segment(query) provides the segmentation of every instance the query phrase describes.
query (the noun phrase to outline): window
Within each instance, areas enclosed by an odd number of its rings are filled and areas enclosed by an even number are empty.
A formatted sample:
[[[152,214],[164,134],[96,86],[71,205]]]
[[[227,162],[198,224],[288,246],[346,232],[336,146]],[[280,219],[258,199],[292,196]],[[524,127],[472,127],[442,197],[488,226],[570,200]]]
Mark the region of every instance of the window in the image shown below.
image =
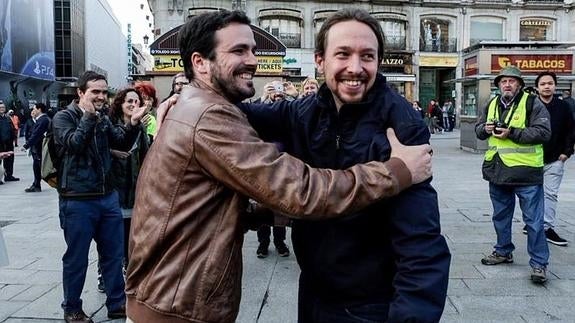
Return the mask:
[[[404,21],[396,20],[381,20],[380,23],[385,36],[385,49],[397,49],[401,50],[406,49],[406,26]]]
[[[291,17],[265,17],[260,20],[260,27],[273,35],[281,41],[286,47],[291,48],[301,48],[301,32],[300,21],[296,19],[292,19]]]
[[[420,33],[420,50],[427,52],[457,52],[457,41],[455,37],[449,37],[456,33],[453,29],[453,25],[449,20],[429,17],[421,18]]]
[[[461,115],[464,116],[473,117],[477,116],[478,109],[477,108],[477,85],[463,85],[463,102],[461,111]]]
[[[520,41],[545,41],[554,40],[554,34],[553,29],[554,25],[554,21],[548,19],[540,18],[526,18],[520,20]]]
[[[471,19],[470,46],[478,43],[482,40],[489,40],[498,41],[505,40],[503,36],[503,19],[496,17],[472,17]]]

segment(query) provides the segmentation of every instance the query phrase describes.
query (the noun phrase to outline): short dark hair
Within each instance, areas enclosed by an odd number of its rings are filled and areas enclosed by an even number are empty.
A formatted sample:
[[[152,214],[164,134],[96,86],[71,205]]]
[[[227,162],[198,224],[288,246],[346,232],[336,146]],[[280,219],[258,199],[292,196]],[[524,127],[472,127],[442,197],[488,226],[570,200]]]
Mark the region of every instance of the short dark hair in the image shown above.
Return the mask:
[[[538,87],[539,80],[544,76],[550,76],[553,78],[555,86],[557,83],[557,77],[555,73],[549,71],[545,71],[540,73],[539,73],[535,80],[535,87]]]
[[[141,94],[134,88],[125,88],[117,93],[111,105],[109,112],[110,119],[115,123],[122,122],[123,118],[122,104],[123,104],[128,93],[132,92],[136,93],[140,102],[140,106],[144,105],[143,104],[143,100]]]
[[[34,105],[36,109],[39,109],[42,113],[46,113],[48,111],[48,107],[43,103],[37,103]]]
[[[327,46],[327,36],[329,29],[337,23],[354,20],[365,24],[373,30],[378,42],[378,62],[382,61],[384,53],[384,34],[379,22],[366,11],[362,9],[356,9],[346,8],[338,11],[328,18],[326,19],[316,37],[316,45],[315,54],[323,57]]]
[[[192,18],[184,25],[180,28],[178,39],[180,54],[183,62],[185,75],[191,82],[194,78],[193,67],[191,61],[191,57],[193,53],[197,52],[203,57],[209,60],[214,60],[216,55],[215,50],[216,45],[215,33],[219,30],[225,27],[231,23],[237,23],[250,25],[251,21],[243,12],[238,11],[219,10],[221,11],[207,13],[196,16]]]
[[[90,70],[89,70],[85,72],[79,77],[77,82],[78,88],[81,92],[85,92],[87,88],[87,84],[88,82],[93,81],[103,80],[107,82],[107,80],[105,76]]]

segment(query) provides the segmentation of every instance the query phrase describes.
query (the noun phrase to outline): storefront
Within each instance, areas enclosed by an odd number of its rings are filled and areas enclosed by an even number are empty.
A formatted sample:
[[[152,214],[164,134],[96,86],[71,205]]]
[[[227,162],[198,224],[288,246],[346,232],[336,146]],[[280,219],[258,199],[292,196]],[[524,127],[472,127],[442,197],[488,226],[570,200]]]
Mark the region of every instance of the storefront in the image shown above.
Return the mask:
[[[385,75],[388,83],[401,95],[411,102],[414,98],[413,90],[416,79],[413,71],[412,54],[408,53],[395,53],[391,52],[389,53],[385,53],[379,71]]]
[[[183,71],[183,63],[180,56],[177,39],[181,26],[178,26],[163,35],[150,45],[150,52],[154,59],[154,66],[151,72],[146,72],[146,79],[150,79],[156,88],[158,93],[158,98],[163,98],[169,94],[171,87],[171,79],[173,75]],[[258,65],[254,81],[254,85],[258,93],[265,83],[275,79],[281,79],[287,75],[283,70],[284,63],[283,59],[286,54],[286,47],[276,38],[257,26],[251,25],[257,47],[256,54]]]
[[[559,95],[563,90],[572,89],[575,82],[575,76],[573,72],[573,51],[568,49],[566,44],[556,43],[543,45],[539,44],[528,44],[494,43],[490,44],[473,46],[463,51],[463,65],[462,78],[454,81],[462,83],[463,95],[460,116],[460,125],[461,129],[460,146],[463,150],[480,151],[487,149],[487,141],[479,141],[475,134],[475,126],[478,116],[483,114],[488,103],[499,91],[493,84],[494,77],[506,66],[511,65],[517,66],[521,70],[526,86],[535,86],[534,81],[538,73],[549,71],[556,73],[558,77],[556,94]]]
[[[421,54],[419,58],[419,102],[424,108],[433,99],[438,100],[440,104],[447,100],[453,100],[453,96],[455,88],[454,84],[446,81],[455,79],[455,73],[459,59],[457,54]]]

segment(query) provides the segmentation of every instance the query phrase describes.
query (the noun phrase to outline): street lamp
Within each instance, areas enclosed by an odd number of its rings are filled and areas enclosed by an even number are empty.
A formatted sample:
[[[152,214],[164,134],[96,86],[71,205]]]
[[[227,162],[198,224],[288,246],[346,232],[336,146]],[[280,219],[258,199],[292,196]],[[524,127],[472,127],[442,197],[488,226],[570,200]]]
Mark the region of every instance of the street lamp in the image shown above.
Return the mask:
[[[146,35],[143,36],[144,45],[148,45],[149,37]]]

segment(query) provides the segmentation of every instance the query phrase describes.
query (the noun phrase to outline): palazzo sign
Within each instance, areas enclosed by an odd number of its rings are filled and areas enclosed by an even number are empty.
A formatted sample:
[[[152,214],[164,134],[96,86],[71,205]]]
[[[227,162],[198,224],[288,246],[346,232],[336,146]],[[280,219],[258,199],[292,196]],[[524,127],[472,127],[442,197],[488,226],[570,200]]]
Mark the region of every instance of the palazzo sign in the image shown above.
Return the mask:
[[[531,55],[526,54],[524,55],[491,55],[491,69],[492,73],[498,73],[503,68],[510,65],[514,65],[520,69],[522,73],[529,74],[536,74],[545,71],[549,71],[560,74],[571,74],[572,72],[573,54],[553,55],[539,55],[535,54]]]

